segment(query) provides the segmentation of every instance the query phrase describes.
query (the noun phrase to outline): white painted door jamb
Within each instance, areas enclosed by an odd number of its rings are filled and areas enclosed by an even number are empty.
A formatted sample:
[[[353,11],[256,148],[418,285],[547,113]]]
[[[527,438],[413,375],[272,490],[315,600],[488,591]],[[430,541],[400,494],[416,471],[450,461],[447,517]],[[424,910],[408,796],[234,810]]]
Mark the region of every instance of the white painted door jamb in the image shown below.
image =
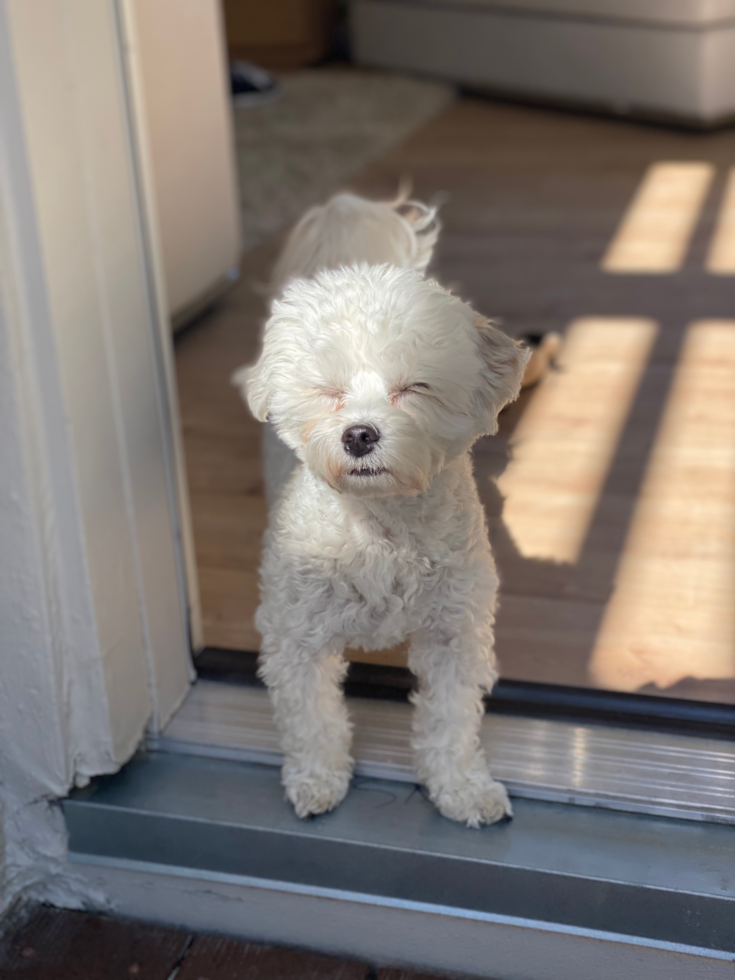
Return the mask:
[[[139,178],[140,147],[134,144],[116,0],[0,0],[0,910],[20,892],[48,885],[64,866],[64,826],[53,801],[95,774],[115,771],[132,755],[146,730],[159,730],[183,700],[192,676],[181,541],[188,535],[186,500],[179,498],[181,464],[176,445],[170,354],[162,340],[165,302],[146,196]],[[57,878],[69,901],[70,882]]]

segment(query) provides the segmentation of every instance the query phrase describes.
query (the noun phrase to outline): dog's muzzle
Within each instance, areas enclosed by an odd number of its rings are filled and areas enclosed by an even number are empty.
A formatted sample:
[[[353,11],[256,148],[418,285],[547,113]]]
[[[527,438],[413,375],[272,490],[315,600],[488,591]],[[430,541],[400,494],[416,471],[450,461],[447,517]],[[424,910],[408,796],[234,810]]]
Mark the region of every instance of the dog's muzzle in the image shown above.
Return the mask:
[[[342,435],[342,441],[345,451],[353,457],[362,457],[372,452],[374,447],[380,440],[380,433],[372,425],[366,424],[352,425],[344,431]]]

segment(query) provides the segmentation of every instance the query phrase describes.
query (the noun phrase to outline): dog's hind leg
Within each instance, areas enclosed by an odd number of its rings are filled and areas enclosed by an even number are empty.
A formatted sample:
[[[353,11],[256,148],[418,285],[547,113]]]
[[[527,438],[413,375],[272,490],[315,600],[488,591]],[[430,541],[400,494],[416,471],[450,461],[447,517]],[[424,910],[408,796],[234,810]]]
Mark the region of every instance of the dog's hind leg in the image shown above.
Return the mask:
[[[282,780],[288,798],[301,818],[330,811],[340,803],[348,791],[353,765],[350,755],[351,727],[342,690],[347,664],[339,648],[326,652],[309,652],[291,640],[277,640],[265,634],[258,672],[268,687],[284,752]]]
[[[418,775],[433,802],[444,816],[475,827],[511,816],[512,811],[504,786],[492,779],[480,742],[480,728],[484,712],[483,692],[491,688],[496,678],[491,649],[491,625],[479,630],[470,622],[457,632],[425,630],[412,635],[409,656],[409,666],[419,679],[419,691],[411,697],[415,706],[413,721],[413,744]]]

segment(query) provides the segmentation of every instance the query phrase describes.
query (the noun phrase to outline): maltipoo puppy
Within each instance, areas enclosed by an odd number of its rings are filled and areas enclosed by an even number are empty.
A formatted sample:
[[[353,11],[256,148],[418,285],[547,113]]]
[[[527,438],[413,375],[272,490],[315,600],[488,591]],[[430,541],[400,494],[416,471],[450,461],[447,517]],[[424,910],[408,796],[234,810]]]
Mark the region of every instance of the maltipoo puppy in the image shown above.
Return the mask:
[[[413,743],[417,774],[441,814],[475,828],[512,813],[505,788],[492,778],[479,741],[484,695],[496,681],[493,628],[498,580],[472,472],[470,450],[477,437],[496,432],[498,411],[518,394],[528,351],[423,273],[436,237],[431,209],[408,203],[378,205],[345,195],[305,217],[284,251],[259,361],[235,375],[256,418],[270,423],[295,465],[272,505],[261,571],[261,604],[255,621],[262,636],[260,672],[269,689],[284,749],[283,784],[300,818],[332,810],[346,796],[352,774],[351,727],[342,690],[346,646],[374,650],[409,640],[409,667],[419,679],[413,714]]]

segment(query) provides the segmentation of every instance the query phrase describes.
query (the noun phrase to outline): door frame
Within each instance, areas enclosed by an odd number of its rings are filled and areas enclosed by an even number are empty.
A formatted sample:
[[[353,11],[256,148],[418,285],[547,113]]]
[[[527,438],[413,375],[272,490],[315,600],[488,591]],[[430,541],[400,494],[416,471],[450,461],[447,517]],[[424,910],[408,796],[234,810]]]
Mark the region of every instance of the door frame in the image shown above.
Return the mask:
[[[48,803],[100,773],[114,772],[130,758],[147,732],[159,732],[183,700],[194,677],[191,652],[200,642],[200,621],[190,519],[177,414],[169,328],[148,150],[141,121],[142,97],[130,0],[0,0],[0,477],[0,581],[6,612],[0,625],[3,683],[0,687],[0,817],[0,908],[59,869],[65,853],[64,822]]]

